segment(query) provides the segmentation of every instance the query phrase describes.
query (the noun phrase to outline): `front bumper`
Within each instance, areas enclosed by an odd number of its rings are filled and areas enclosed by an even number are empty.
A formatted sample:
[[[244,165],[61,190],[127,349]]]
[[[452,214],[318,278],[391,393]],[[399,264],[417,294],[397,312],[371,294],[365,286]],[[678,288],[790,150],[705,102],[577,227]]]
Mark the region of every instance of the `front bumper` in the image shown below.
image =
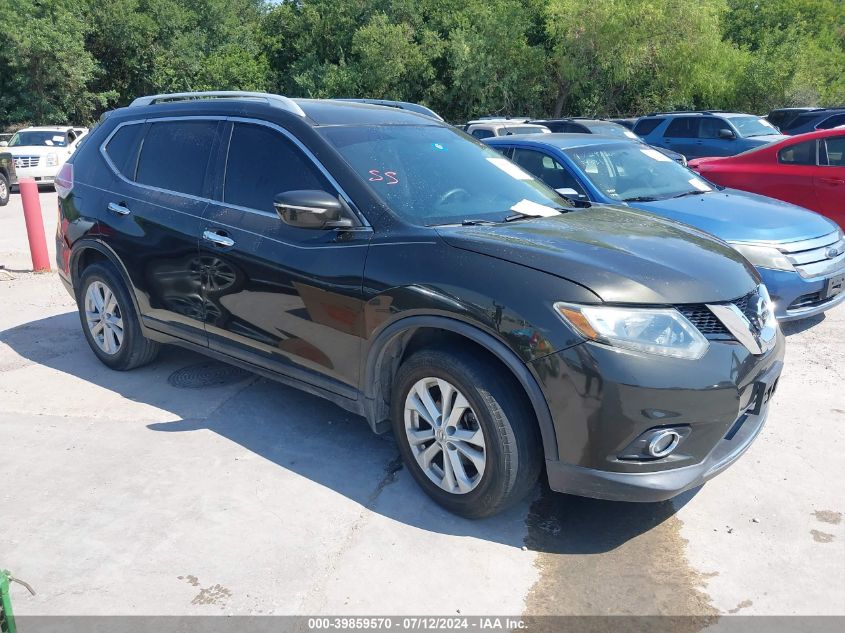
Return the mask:
[[[39,184],[53,184],[55,178],[61,166],[37,166],[39,167],[21,168],[16,168],[18,181],[23,178],[32,178]]]
[[[845,302],[845,290],[831,296],[827,296],[828,279],[837,279],[845,274],[845,266],[835,271],[820,277],[805,279],[796,272],[790,271],[780,271],[757,268],[776,306],[776,315],[779,321],[788,321],[807,318],[817,315]]]
[[[699,362],[632,354],[593,344],[582,344],[533,362],[554,418],[559,460],[546,460],[549,487],[559,492],[603,499],[648,502],[665,500],[700,485],[728,467],[745,452],[760,432],[768,414],[769,400],[777,385],[784,353],[784,336],[778,331],[776,346],[767,354],[753,357],[741,344],[725,341],[711,341],[710,349]],[[635,440],[651,430],[672,427],[688,431],[678,448],[667,457],[652,459],[628,459],[620,457]]]

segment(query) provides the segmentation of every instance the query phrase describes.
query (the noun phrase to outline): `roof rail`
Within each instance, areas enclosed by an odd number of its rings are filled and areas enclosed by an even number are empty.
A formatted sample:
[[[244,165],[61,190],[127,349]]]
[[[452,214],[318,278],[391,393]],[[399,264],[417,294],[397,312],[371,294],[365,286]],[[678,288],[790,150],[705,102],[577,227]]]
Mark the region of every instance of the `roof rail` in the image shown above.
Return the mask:
[[[727,110],[710,109],[708,110],[689,110],[667,111],[663,111],[651,112],[643,116],[657,116],[661,115],[684,114],[707,114],[728,113],[732,113],[735,111]]]
[[[138,97],[128,107],[137,107],[166,102],[206,99],[245,99],[262,100],[271,105],[288,111],[302,117],[306,116],[300,106],[291,99],[280,95],[257,92],[235,91],[201,91],[197,92],[169,93]]]

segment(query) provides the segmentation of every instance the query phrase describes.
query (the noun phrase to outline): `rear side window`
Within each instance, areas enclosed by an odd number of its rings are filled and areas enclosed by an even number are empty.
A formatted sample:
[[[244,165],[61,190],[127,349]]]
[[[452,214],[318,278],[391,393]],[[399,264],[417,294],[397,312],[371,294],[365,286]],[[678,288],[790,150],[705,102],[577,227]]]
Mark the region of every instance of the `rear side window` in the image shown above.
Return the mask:
[[[778,161],[783,164],[806,165],[816,165],[816,140],[800,143],[781,149],[778,154]]]
[[[137,161],[138,146],[144,126],[142,123],[125,125],[117,130],[106,145],[105,152],[117,171],[129,180],[134,180]]]
[[[817,129],[832,129],[841,125],[845,125],[845,114],[838,114],[830,117],[818,124]]]
[[[637,121],[634,126],[633,130],[637,135],[642,136],[649,135],[659,125],[665,120],[662,118],[645,118]]]
[[[472,136],[478,139],[490,138],[494,136],[494,133],[490,130],[478,128],[479,129],[474,129],[471,133]]]
[[[261,125],[236,123],[233,128],[228,155],[224,188],[224,201],[230,204],[274,213],[273,201],[277,194],[293,190],[320,190],[333,192],[332,188],[308,157],[280,132]]]
[[[145,137],[138,162],[136,181],[141,184],[195,196],[202,196],[205,178],[211,150],[218,125],[217,121],[186,120],[152,123]]]
[[[792,120],[785,123],[781,128],[784,131],[796,129],[814,121],[819,117],[818,113],[807,113],[799,115]]]
[[[698,134],[699,125],[701,121],[701,117],[680,117],[673,120],[669,125],[663,137],[680,138],[696,138]]]

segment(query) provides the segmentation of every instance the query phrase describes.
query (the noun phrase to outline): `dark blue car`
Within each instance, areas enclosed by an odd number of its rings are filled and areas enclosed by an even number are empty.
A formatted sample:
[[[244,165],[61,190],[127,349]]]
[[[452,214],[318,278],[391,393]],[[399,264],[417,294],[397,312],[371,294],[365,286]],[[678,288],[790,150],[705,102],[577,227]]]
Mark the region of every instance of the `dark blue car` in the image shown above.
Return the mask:
[[[732,156],[784,138],[775,127],[764,118],[748,114],[711,111],[692,112],[654,113],[639,119],[632,130],[649,145],[666,148],[685,155],[689,159],[705,157]]]
[[[826,236],[838,237],[840,245],[845,249],[845,241],[837,224],[814,212],[760,195],[718,187],[642,142],[595,135],[561,134],[545,134],[495,138],[484,141],[503,153],[523,168],[567,197],[604,203],[628,205],[699,228],[728,242],[757,268],[776,304],[776,316],[783,321],[812,316],[845,301],[845,292],[832,299],[827,294],[828,280],[841,278],[845,267],[820,277],[804,277],[801,271],[812,264],[830,259],[829,248],[819,248]]]

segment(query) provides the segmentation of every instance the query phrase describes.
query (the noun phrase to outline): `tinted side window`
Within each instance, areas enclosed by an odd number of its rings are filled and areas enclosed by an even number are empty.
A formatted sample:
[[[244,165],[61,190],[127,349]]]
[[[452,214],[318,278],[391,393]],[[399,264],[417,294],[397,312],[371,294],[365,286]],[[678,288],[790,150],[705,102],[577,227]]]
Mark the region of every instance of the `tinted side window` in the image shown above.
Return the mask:
[[[233,128],[228,155],[224,188],[224,201],[231,204],[274,213],[273,201],[276,195],[285,191],[314,189],[333,192],[331,186],[308,158],[289,140],[279,132],[262,125],[236,123]]]
[[[845,114],[838,114],[840,115],[835,115],[828,118],[817,125],[817,129],[831,129],[837,127],[841,125],[845,125]]]
[[[573,175],[562,165],[552,157],[538,151],[514,148],[513,160],[527,171],[541,180],[554,189],[573,189],[579,197],[587,198],[586,193]]]
[[[816,165],[816,140],[800,143],[781,149],[778,154],[778,161],[784,164],[807,165]]]
[[[669,125],[663,137],[682,138],[696,138],[698,135],[698,130],[701,117],[680,117],[673,120]]]
[[[492,131],[485,129],[476,129],[472,131],[471,135],[476,138],[479,139],[489,138],[494,136],[494,133]]]
[[[176,192],[202,197],[204,182],[212,146],[218,125],[216,121],[186,120],[152,123],[144,139],[138,163],[136,179],[138,183]]]
[[[701,138],[707,138],[712,139],[719,138],[719,130],[726,129],[730,130],[730,126],[722,119],[714,117],[704,117],[701,121],[698,136]]]
[[[827,162],[827,166],[845,167],[845,136],[825,139]]]
[[[781,128],[784,131],[796,129],[805,125],[817,119],[819,115],[816,113],[806,113],[798,116],[784,124]]]
[[[650,134],[659,125],[663,122],[664,118],[647,118],[638,120],[632,129],[638,136],[644,136]]]
[[[787,121],[788,111],[782,110],[776,110],[769,113],[769,114],[766,118],[771,124],[779,128],[782,128],[783,124]]]
[[[144,127],[143,123],[125,125],[118,129],[109,141],[105,149],[106,154],[120,173],[129,180],[134,180],[139,141]]]

